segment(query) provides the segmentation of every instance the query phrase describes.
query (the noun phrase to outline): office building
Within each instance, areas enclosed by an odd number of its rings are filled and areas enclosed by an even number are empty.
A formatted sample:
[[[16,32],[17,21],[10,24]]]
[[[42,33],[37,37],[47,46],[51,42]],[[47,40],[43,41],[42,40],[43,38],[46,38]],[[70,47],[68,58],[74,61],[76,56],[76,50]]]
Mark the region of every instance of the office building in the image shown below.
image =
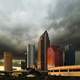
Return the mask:
[[[47,50],[50,45],[50,40],[49,39],[48,32],[46,30],[41,36],[38,43],[38,64],[37,65],[38,69],[43,70],[47,70]]]

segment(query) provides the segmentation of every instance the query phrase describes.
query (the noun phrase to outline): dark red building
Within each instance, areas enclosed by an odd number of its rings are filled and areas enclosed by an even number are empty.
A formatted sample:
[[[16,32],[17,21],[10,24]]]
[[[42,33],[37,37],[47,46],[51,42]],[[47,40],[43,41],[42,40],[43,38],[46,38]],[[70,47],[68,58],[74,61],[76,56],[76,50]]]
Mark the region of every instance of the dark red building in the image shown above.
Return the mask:
[[[47,55],[48,55],[47,57],[47,61],[48,67],[53,66],[62,66],[63,64],[63,53],[59,47],[55,46],[50,46],[47,51]]]

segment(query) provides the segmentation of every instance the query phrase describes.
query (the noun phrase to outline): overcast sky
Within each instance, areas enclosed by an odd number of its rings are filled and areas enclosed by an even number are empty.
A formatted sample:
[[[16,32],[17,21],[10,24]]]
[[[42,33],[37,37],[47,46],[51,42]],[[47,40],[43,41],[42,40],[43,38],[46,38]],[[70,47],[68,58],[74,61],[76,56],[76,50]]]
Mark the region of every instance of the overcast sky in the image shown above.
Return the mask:
[[[77,2],[78,4],[79,2],[78,0],[74,1],[76,0],[66,0],[68,1],[64,0],[0,0],[0,45],[2,44],[7,45],[11,47],[14,47],[16,49],[21,49],[25,47],[27,43],[34,42],[34,43],[38,41],[41,34],[46,30],[48,30],[50,39],[53,38],[57,39],[56,38],[56,37],[58,38],[63,37],[67,34],[69,35],[71,34],[72,36],[72,30],[74,34],[75,32],[75,28],[77,33],[77,29],[74,27],[70,28],[74,22],[74,20],[72,24],[71,25],[70,19],[65,19],[64,21],[62,16],[66,16],[67,13],[67,16],[69,12],[69,16],[72,15],[73,15],[73,18],[71,16],[70,18],[75,19],[76,15],[77,14],[73,14],[78,11],[79,11],[79,5],[77,8],[73,9],[73,4]],[[58,24],[62,21],[63,22],[59,25],[55,25]],[[77,13],[79,16],[80,12]],[[59,17],[55,19],[56,18],[53,16]],[[79,33],[78,31],[77,35]],[[75,22],[77,19],[76,17],[76,19]]]
[[[35,42],[39,39],[40,35],[45,31],[45,27],[44,27],[46,24],[48,16],[48,11],[51,5],[53,4],[53,8],[55,7],[56,1],[57,0],[0,0],[0,43],[4,43],[4,44],[8,45],[8,44],[18,48],[24,45],[26,45],[26,42],[34,41]]]

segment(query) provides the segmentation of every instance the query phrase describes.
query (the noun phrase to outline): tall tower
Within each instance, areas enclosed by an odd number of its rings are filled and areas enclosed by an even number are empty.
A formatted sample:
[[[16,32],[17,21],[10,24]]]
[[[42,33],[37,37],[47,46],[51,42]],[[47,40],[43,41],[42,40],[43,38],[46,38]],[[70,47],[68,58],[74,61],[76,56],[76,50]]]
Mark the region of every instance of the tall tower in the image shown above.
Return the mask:
[[[35,50],[35,46],[33,45],[31,45],[31,49],[30,54],[31,55],[30,60],[31,58],[30,67],[33,68],[34,66],[34,58]]]
[[[27,49],[27,68],[30,68],[30,44],[28,44]]]
[[[27,68],[33,68],[34,64],[34,55],[35,51],[34,48],[35,46],[31,44],[28,44],[27,49]]]
[[[43,70],[47,70],[47,50],[50,45],[50,40],[49,39],[48,32],[46,30],[41,36],[38,43],[38,69]]]

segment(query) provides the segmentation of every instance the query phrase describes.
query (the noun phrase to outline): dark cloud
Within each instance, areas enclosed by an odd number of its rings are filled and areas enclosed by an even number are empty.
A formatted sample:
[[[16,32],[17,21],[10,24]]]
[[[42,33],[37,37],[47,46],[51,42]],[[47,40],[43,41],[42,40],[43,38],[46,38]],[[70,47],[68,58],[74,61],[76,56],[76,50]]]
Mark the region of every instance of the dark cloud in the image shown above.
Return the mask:
[[[51,3],[52,0],[39,0],[41,1],[34,0],[36,1],[30,0],[16,0],[18,1],[14,0],[10,0],[4,1],[6,0],[0,0],[0,46],[1,44],[0,48],[3,50],[7,50],[11,49],[9,50],[19,51],[19,52],[25,49],[26,49],[26,47],[27,43],[34,42],[34,43],[37,42],[39,37],[42,33],[43,31],[44,33],[45,28],[42,27],[44,27],[43,25],[43,21],[44,23],[45,19],[48,15],[47,13],[48,7]]]
[[[77,44],[77,39],[80,40],[80,34],[79,36],[80,28],[80,1],[78,0],[67,0],[69,1],[65,0],[62,0],[58,1],[56,6],[55,9],[56,10],[51,10],[49,15],[50,15],[49,19],[55,21],[55,23],[53,22],[48,26],[52,26],[49,28],[54,28],[54,30],[55,36],[54,34],[53,38],[51,34],[52,42],[56,43],[60,44],[59,43],[63,44],[66,43],[70,43],[68,42],[78,45],[80,45],[79,40]]]
[[[13,49],[15,52],[15,50],[20,52],[21,51],[26,49],[26,45],[31,42],[33,43],[37,43],[40,36],[45,30],[48,30],[50,39],[51,39],[51,42],[59,43],[59,44],[63,43],[67,41],[75,42],[75,44],[77,43],[76,39],[80,40],[79,31],[80,33],[80,27],[79,29],[80,23],[80,5],[79,7],[80,1],[78,0],[39,0],[41,1],[37,0],[33,1],[34,0],[6,0],[8,1],[1,0],[0,3],[0,42],[1,48],[4,48],[5,46],[11,50]]]

